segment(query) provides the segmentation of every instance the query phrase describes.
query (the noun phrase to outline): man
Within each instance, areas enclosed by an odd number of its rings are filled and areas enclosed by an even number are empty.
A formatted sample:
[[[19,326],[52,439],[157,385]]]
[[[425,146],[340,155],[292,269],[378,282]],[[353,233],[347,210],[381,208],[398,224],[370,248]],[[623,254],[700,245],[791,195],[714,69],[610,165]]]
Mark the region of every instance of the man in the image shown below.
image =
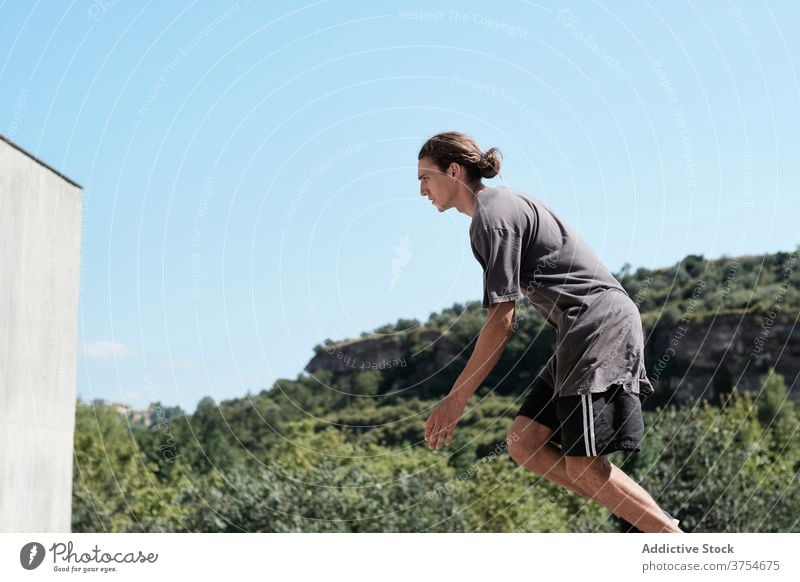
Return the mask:
[[[452,389],[434,411],[426,424],[425,437],[430,449],[452,443],[453,432],[468,400],[498,361],[513,331],[516,299],[526,298],[557,331],[556,351],[534,383],[509,430],[509,454],[520,465],[576,493],[597,501],[642,532],[681,532],[677,521],[662,510],[647,492],[607,458],[613,450],[639,451],[644,430],[640,402],[654,391],[644,368],[642,324],[635,304],[586,243],[542,201],[508,188],[489,188],[480,181],[499,174],[501,155],[495,147],[483,153],[472,138],[460,132],[445,132],[428,139],[418,154],[419,191],[441,212],[453,208],[471,217],[470,236],[473,254],[484,270],[483,307],[489,310],[473,353]]]

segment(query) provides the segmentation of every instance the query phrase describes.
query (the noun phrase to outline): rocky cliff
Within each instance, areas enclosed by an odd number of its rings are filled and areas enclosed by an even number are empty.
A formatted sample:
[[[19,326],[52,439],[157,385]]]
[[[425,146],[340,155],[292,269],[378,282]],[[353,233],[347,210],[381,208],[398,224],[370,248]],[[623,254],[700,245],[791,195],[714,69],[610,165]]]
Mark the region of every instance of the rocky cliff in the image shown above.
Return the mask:
[[[646,358],[649,375],[657,388],[655,401],[662,403],[681,401],[689,397],[715,398],[733,389],[757,391],[762,377],[771,365],[783,375],[791,398],[800,400],[800,389],[796,389],[800,367],[800,329],[797,323],[799,313],[783,312],[768,314],[752,314],[744,313],[685,318],[670,324],[662,322],[644,330],[646,341]],[[304,369],[312,375],[324,369],[339,374],[354,374],[366,370],[390,371],[402,368],[407,378],[428,378],[444,370],[457,359],[468,356],[474,345],[456,345],[449,334],[423,328],[414,333],[373,336],[328,344],[318,351]],[[527,371],[506,361],[511,375],[528,376]]]

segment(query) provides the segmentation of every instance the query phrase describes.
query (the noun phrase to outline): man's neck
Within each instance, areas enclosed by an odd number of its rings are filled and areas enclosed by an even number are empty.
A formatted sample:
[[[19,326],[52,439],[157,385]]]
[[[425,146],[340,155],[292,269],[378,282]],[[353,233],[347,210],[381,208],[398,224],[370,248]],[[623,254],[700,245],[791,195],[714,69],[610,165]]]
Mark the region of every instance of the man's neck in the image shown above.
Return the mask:
[[[461,212],[473,218],[476,209],[478,196],[480,192],[487,189],[487,186],[479,184],[473,188],[467,188],[463,196],[463,203],[456,208]]]

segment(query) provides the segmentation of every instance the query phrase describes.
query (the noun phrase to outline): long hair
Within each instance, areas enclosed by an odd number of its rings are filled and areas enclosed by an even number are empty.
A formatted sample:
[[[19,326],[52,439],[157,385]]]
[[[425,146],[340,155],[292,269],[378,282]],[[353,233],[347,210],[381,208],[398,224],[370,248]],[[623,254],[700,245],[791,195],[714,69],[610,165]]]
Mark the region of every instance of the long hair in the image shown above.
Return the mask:
[[[453,131],[436,134],[427,140],[420,150],[418,158],[431,157],[443,173],[453,161],[466,168],[469,182],[473,183],[482,178],[492,178],[499,174],[501,165],[502,153],[498,148],[493,147],[483,153],[473,138],[461,132]]]

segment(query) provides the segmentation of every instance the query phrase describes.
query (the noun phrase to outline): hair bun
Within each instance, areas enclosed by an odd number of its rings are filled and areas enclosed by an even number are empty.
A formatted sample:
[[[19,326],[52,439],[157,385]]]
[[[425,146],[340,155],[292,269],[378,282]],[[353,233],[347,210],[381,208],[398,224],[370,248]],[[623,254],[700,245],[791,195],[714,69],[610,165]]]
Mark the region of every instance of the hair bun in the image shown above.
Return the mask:
[[[481,154],[479,164],[478,163],[483,178],[493,178],[498,174],[500,169],[502,156],[500,150],[494,147]]]

